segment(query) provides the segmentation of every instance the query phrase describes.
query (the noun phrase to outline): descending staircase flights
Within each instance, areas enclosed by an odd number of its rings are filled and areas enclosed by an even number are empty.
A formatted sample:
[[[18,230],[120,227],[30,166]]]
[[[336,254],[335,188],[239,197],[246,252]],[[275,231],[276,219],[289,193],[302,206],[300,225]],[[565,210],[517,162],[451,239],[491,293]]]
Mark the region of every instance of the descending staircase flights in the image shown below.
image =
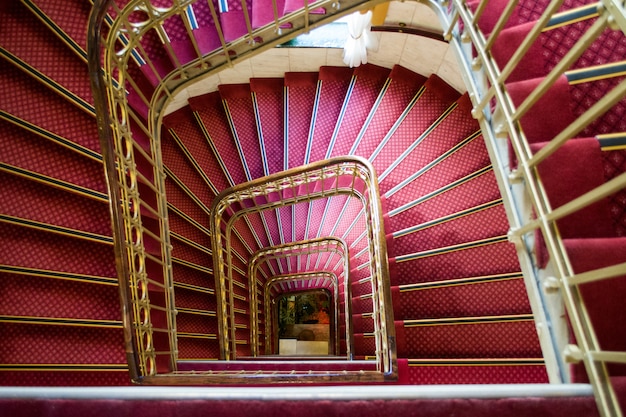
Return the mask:
[[[276,78],[253,78],[242,84],[223,84],[165,116],[170,99],[204,74],[252,56],[257,50],[363,5],[359,2],[305,2],[119,1],[101,9],[102,30],[103,46],[89,51],[84,31],[92,7],[84,1],[26,0],[0,7],[1,81],[13,91],[3,97],[0,108],[2,197],[0,264],[2,276],[0,366],[0,385],[128,385],[131,381],[147,384],[311,383],[320,384],[506,384],[593,381],[601,408],[611,409],[603,361],[623,362],[624,342],[608,324],[623,311],[606,293],[623,294],[624,218],[623,83],[607,74],[621,74],[626,47],[622,31],[608,29],[605,11],[584,1],[524,2],[517,8],[503,1],[453,2],[443,19],[450,42],[462,52],[461,35],[478,47],[472,71],[466,63],[469,94],[457,91],[436,74],[419,74],[402,66],[321,67],[312,72],[288,72]],[[320,289],[329,295],[332,340],[327,357],[279,357],[275,300],[287,294]],[[571,341],[555,341],[536,327],[557,325],[537,302],[558,288],[558,278],[573,325]],[[566,52],[591,27],[601,38],[580,58]],[[519,44],[535,54],[517,69],[509,65]],[[569,372],[553,352],[568,343],[569,361],[583,360]],[[533,197],[533,215],[517,214],[524,194]],[[624,376],[619,366],[609,365],[609,377],[618,388]],[[92,99],[85,61],[92,64],[94,88],[97,99]],[[590,170],[575,170],[559,161],[575,159]],[[526,36],[537,36],[542,46],[521,43]],[[550,19],[541,17],[546,7],[560,12]],[[568,46],[546,53],[558,40]],[[578,412],[594,415],[586,402]],[[546,30],[534,30],[537,19]],[[609,263],[601,253],[615,254]],[[479,81],[488,78],[484,92]]]

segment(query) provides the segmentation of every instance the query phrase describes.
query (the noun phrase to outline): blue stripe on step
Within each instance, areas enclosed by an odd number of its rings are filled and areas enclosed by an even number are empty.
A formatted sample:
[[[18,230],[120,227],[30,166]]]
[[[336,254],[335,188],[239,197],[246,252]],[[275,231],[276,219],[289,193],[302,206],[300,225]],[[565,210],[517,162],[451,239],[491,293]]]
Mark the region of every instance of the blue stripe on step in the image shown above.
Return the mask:
[[[218,6],[219,8],[219,12],[221,13],[225,13],[229,11],[228,7],[228,3],[227,0],[219,0]]]
[[[192,30],[200,28],[199,27],[195,14],[192,7],[188,5],[185,12],[189,22]]]

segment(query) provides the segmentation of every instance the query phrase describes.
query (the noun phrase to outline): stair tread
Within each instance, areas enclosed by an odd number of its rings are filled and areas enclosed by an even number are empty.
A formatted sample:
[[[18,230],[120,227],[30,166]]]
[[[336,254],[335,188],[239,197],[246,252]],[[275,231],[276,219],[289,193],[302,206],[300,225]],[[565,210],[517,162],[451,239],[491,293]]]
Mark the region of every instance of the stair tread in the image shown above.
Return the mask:
[[[459,244],[465,242],[477,241],[495,236],[500,236],[507,233],[510,227],[504,208],[500,200],[496,200],[483,209],[481,205],[473,212],[439,223],[434,223],[439,219],[435,219],[430,224],[427,219],[422,223],[425,227],[413,232],[394,237],[394,256],[434,249]]]
[[[449,279],[462,278],[468,276],[477,276],[513,272],[519,271],[519,264],[514,245],[505,241],[492,244],[478,246],[468,249],[444,253],[437,256],[428,256],[402,262],[396,262],[399,278],[398,284],[407,284],[419,282],[441,281]]]
[[[285,74],[285,85],[287,89],[287,113],[286,117],[287,125],[287,144],[286,148],[288,151],[288,168],[294,168],[305,164],[306,150],[306,146],[311,124],[317,86],[318,73],[314,72],[298,73],[289,72]]]
[[[416,73],[396,64],[389,75],[390,82],[385,90],[380,93],[385,93],[378,102],[368,117],[368,121],[364,123],[357,139],[359,142],[357,146],[353,146],[352,150],[353,154],[364,157],[368,157],[405,109],[411,100],[420,89],[426,81],[426,77]]]
[[[411,291],[396,287],[392,289],[394,299],[398,298],[399,303],[397,319],[425,319],[433,317],[446,318],[458,317],[466,315],[471,316],[481,316],[511,314],[530,314],[530,307],[523,278],[519,277],[512,279],[496,280],[460,285],[445,286],[432,288],[427,288]]]
[[[266,157],[268,174],[273,174],[285,170],[284,151],[284,125],[285,121],[284,102],[284,87],[285,83],[284,78],[252,78],[250,81],[251,90],[255,96],[256,109],[258,116]]]
[[[482,322],[462,324],[427,325],[411,327],[405,326],[403,330],[404,334],[397,337],[400,339],[404,338],[404,343],[399,341],[399,354],[406,355],[410,358],[474,358],[478,357],[489,358],[533,358],[542,357],[534,321],[529,319],[520,321],[492,322]]]
[[[355,69],[352,89],[344,105],[345,112],[341,118],[333,135],[335,140],[331,156],[333,157],[347,154],[376,100],[383,85],[387,82],[390,70],[382,67],[370,64],[366,64],[360,66]]]
[[[73,52],[44,25],[24,6],[20,3],[3,14],[3,27],[0,33],[0,40],[5,49],[50,79],[54,83],[61,85],[89,106],[93,103],[86,63]],[[83,71],[67,71],[66,68],[83,68]],[[11,36],[19,32],[22,36]]]
[[[342,67],[320,67],[319,80],[319,89],[318,100],[316,104],[316,109],[315,118],[312,124],[312,130],[309,134],[308,154],[308,162],[313,162],[325,159],[330,150],[328,148],[334,130],[353,74],[353,69]]]
[[[16,118],[22,120],[51,132],[92,151],[99,153],[100,149],[97,128],[92,117],[74,106],[55,93],[32,82],[32,79],[16,68],[3,61],[3,67],[0,73],[0,84],[12,86],[12,94],[4,95],[2,103],[2,110]]]

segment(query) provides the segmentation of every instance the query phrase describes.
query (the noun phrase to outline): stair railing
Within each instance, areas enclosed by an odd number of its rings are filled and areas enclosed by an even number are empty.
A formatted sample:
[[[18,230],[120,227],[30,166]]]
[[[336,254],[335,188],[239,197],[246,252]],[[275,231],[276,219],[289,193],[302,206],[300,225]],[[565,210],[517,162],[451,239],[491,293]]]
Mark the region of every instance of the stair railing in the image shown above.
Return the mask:
[[[336,274],[326,271],[315,271],[317,272],[300,273],[285,275],[278,275],[270,279],[265,283],[263,292],[266,335],[266,355],[276,354],[279,346],[275,346],[274,353],[270,350],[271,344],[279,338],[278,330],[279,316],[276,303],[276,299],[287,294],[300,294],[314,290],[319,290],[324,289],[330,292],[333,305],[332,310],[332,325],[331,341],[334,340],[333,347],[333,355],[339,356],[339,341],[338,324],[340,315],[339,282],[339,278]],[[297,284],[300,288],[298,289],[289,287],[296,286]]]
[[[537,170],[539,164],[626,96],[626,80],[620,83],[556,136],[540,151],[533,154],[520,123],[521,118],[544,96],[556,79],[564,75],[571,79],[570,67],[607,27],[626,34],[626,11],[622,0],[602,0],[574,11],[558,13],[563,1],[555,0],[551,2],[507,63],[501,69],[492,57],[492,48],[519,2],[510,2],[488,36],[479,29],[479,18],[489,6],[488,0],[472,5],[464,0],[439,1],[435,8],[439,11],[446,28],[445,35],[454,47],[462,67],[474,106],[473,114],[479,121],[491,155],[512,226],[510,238],[516,245],[528,287],[546,359],[560,364],[561,371],[549,370],[552,381],[567,380],[560,355],[570,362],[582,361],[593,386],[599,410],[603,416],[622,416],[621,411],[607,371],[608,363],[626,364],[626,352],[603,351],[599,344],[579,288],[585,283],[610,279],[624,274],[626,265],[622,263],[583,273],[575,273],[558,230],[557,221],[594,203],[626,187],[626,174],[622,174],[555,210],[551,206]],[[595,17],[595,22],[529,96],[518,106],[513,105],[505,83],[541,32],[566,23],[572,19],[585,19]],[[542,288],[553,287],[558,282],[577,345],[557,348],[549,333],[552,324],[542,304],[545,296]],[[534,237],[536,231],[541,231],[553,266],[553,276],[543,276],[533,257]],[[603,68],[589,68],[575,73],[588,72],[592,79],[623,75],[620,62]],[[513,149],[517,164],[514,168],[508,159],[508,142]],[[531,203],[533,216],[525,208]]]
[[[271,354],[272,330],[272,324],[268,301],[270,287],[266,284],[271,281],[275,281],[277,277],[271,277],[266,281],[258,271],[265,264],[275,260],[294,258],[304,256],[309,257],[314,254],[320,255],[326,254],[328,259],[325,265],[308,272],[299,268],[297,271],[276,275],[280,277],[301,276],[304,271],[310,274],[329,273],[338,278],[333,295],[336,299],[335,304],[338,309],[340,296],[343,300],[344,306],[347,357],[351,359],[351,320],[351,291],[349,277],[349,253],[346,243],[342,239],[334,237],[327,237],[273,246],[257,251],[250,259],[248,271],[250,286],[251,311],[254,316],[251,320],[253,355],[260,354],[259,328],[261,324],[256,316],[256,312],[265,309],[265,355]],[[338,335],[339,313],[338,310],[335,315],[335,334]],[[258,292],[265,294],[263,298],[264,304],[260,304],[258,297]],[[334,255],[338,255],[334,265],[330,266]],[[277,282],[286,282],[290,281],[286,278]],[[339,347],[335,345],[335,351],[338,355]],[[340,338],[336,338],[337,344]]]
[[[249,58],[307,31],[381,0],[321,0],[307,4],[303,9],[281,16],[274,0],[271,6],[276,10],[273,21],[259,28],[252,28],[248,16],[246,20],[247,33],[235,40],[227,41],[220,20],[220,16],[212,1],[206,1],[220,43],[216,50],[204,52],[194,33],[198,28],[193,18],[193,6],[203,0],[172,0],[166,8],[160,2],[147,0],[96,0],[90,16],[88,32],[88,61],[111,208],[111,215],[127,355],[131,379],[138,383],[166,383],[152,377],[177,371],[177,342],[171,248],[167,212],[172,209],[165,194],[166,171],[161,158],[161,124],[165,109],[185,87],[234,64],[237,60]],[[165,28],[172,20],[181,19],[196,57],[185,63],[178,57]],[[150,47],[142,41],[154,33],[162,43],[162,49],[169,58],[172,69],[165,69]],[[309,14],[310,8],[323,8],[326,14]],[[211,265],[199,265],[209,271]],[[202,207],[207,214],[210,208]]]
[[[233,272],[232,261],[231,235],[235,222],[247,214],[270,210],[277,207],[327,198],[336,195],[346,195],[359,199],[365,207],[367,234],[369,245],[369,267],[372,278],[372,293],[375,294],[373,311],[377,366],[379,375],[368,375],[363,378],[394,378],[397,371],[395,339],[389,280],[389,271],[382,213],[377,180],[373,168],[368,161],[357,157],[340,157],[296,168],[236,186],[224,191],[215,199],[211,211],[211,224],[213,247],[214,274],[216,279],[216,291],[218,298],[218,315],[221,338],[222,359],[233,361],[236,357],[230,337],[232,326],[230,311],[233,305],[233,283],[237,278]]]

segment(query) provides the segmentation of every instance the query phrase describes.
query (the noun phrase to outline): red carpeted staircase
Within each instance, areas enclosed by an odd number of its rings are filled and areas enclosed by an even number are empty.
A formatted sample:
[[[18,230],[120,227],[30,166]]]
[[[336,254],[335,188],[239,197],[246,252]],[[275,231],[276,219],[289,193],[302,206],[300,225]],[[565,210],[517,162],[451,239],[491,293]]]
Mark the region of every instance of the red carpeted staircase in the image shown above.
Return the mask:
[[[218,312],[209,227],[211,203],[222,190],[242,183],[330,157],[354,155],[369,159],[377,173],[386,214],[385,223],[392,274],[390,278],[401,384],[491,384],[548,383],[548,377],[515,248],[507,239],[509,225],[496,179],[468,95],[457,92],[436,75],[418,74],[398,65],[390,69],[370,64],[356,68],[322,67],[318,72],[286,73],[283,78],[251,79],[248,84],[220,85],[217,91],[189,99],[189,105],[164,117],[161,148],[164,162],[177,315],[178,351],[184,370],[220,359]],[[84,51],[88,7],[79,1],[28,0],[0,7],[1,83],[5,88],[0,110],[0,269],[2,290],[0,300],[0,385],[129,385],[116,275],[109,210]],[[365,219],[360,206],[346,196],[335,196],[252,214],[238,222],[233,238],[235,282],[232,308],[237,355],[251,354],[249,297],[246,274],[249,256],[262,248],[327,236],[343,238],[349,246],[354,358],[364,361],[374,356],[371,278],[366,267]],[[170,35],[171,47],[164,47],[156,33],[145,38],[142,47],[155,65],[131,64],[137,83],[129,92],[129,103],[140,116],[148,114],[144,98],[170,69],[193,58],[184,25],[172,21],[164,30]],[[584,253],[623,246],[623,199],[615,195],[610,202],[619,231],[586,237],[565,232],[567,249]],[[238,2],[218,7],[227,42],[268,21],[267,15],[254,15],[259,3],[249,2],[245,11]],[[210,34],[216,29],[204,2],[192,5],[197,22],[192,30],[205,54],[219,44]],[[262,274],[297,273],[328,268],[322,260],[311,264],[295,258],[284,263],[270,263]],[[625,169],[618,153],[603,159],[607,178]],[[511,87],[513,100],[523,100],[532,81],[520,76]],[[533,144],[539,149],[551,133],[530,114],[538,134]],[[158,228],[158,219],[147,210],[142,219],[148,228]],[[590,288],[589,297],[599,301],[598,288]],[[591,269],[591,261],[573,266],[582,270]],[[250,360],[247,370],[264,367]],[[302,6],[288,1],[284,10]]]
[[[391,260],[398,268],[393,280],[394,304],[403,379],[412,383],[455,383],[455,376],[437,376],[432,369],[454,369],[469,365],[485,374],[472,382],[547,382],[529,306],[526,301],[514,251],[504,238],[508,227],[494,185],[485,188],[487,174],[466,178],[489,165],[466,99],[435,76],[425,77],[398,66],[389,71],[372,65],[356,69],[325,67],[314,73],[287,73],[283,80],[252,80],[251,84],[221,85],[216,92],[191,99],[190,105],[166,117],[162,151],[167,173],[166,189],[170,208],[180,358],[189,360],[218,359],[219,351],[215,290],[210,274],[208,208],[217,193],[230,186],[335,155],[352,154],[370,158],[379,174],[389,213],[388,230]],[[346,239],[354,252],[351,256],[355,358],[373,356],[371,306],[360,301],[373,296],[368,272],[363,267],[366,240],[360,237],[364,221],[357,206],[342,196],[248,216],[236,239],[241,254],[286,242],[334,235]],[[18,208],[28,206],[28,196],[21,194],[5,212],[19,220],[7,221],[6,228],[25,228],[31,233],[54,233],[63,226],[82,236],[62,236],[71,242],[92,237],[94,225],[87,216],[80,224],[77,209],[91,215],[98,212],[87,204],[101,208],[98,243],[112,250],[105,205],[79,195],[50,205],[60,212],[43,218]],[[449,312],[437,311],[437,295],[453,287],[459,299],[480,296],[491,287],[506,284],[517,289],[515,297],[480,309],[467,302],[468,313],[460,306]],[[238,354],[249,354],[247,290],[236,291]],[[36,182],[32,198],[47,201],[53,190]],[[32,162],[33,167],[6,159],[15,169],[43,170],[49,164]],[[490,379],[490,371],[506,369],[511,378]],[[67,313],[51,313],[60,328],[70,318]],[[9,184],[18,191],[30,178],[17,177]],[[30,269],[32,265],[17,255],[9,262]],[[473,198],[455,198],[457,205],[448,205],[449,195],[460,193]],[[58,84],[67,83],[69,91],[78,80],[59,77]],[[461,166],[445,164],[447,158],[470,161]],[[160,55],[154,43],[146,44],[154,59]],[[430,183],[423,178],[436,178],[447,176],[443,184]],[[483,336],[468,344],[468,335],[476,331]],[[8,310],[5,315],[40,316],[37,312],[18,314]],[[75,313],[81,319],[97,320],[88,313]],[[235,259],[239,270],[245,274],[245,264]],[[492,346],[485,346],[482,338],[493,339]],[[19,126],[7,125],[20,136]],[[32,31],[44,30],[34,22]],[[65,225],[63,213],[73,221]],[[16,78],[25,75],[13,69]],[[63,177],[53,171],[47,176]],[[451,271],[444,270],[451,265],[458,265]],[[429,302],[413,302],[416,297]],[[435,192],[426,202],[419,201]]]

